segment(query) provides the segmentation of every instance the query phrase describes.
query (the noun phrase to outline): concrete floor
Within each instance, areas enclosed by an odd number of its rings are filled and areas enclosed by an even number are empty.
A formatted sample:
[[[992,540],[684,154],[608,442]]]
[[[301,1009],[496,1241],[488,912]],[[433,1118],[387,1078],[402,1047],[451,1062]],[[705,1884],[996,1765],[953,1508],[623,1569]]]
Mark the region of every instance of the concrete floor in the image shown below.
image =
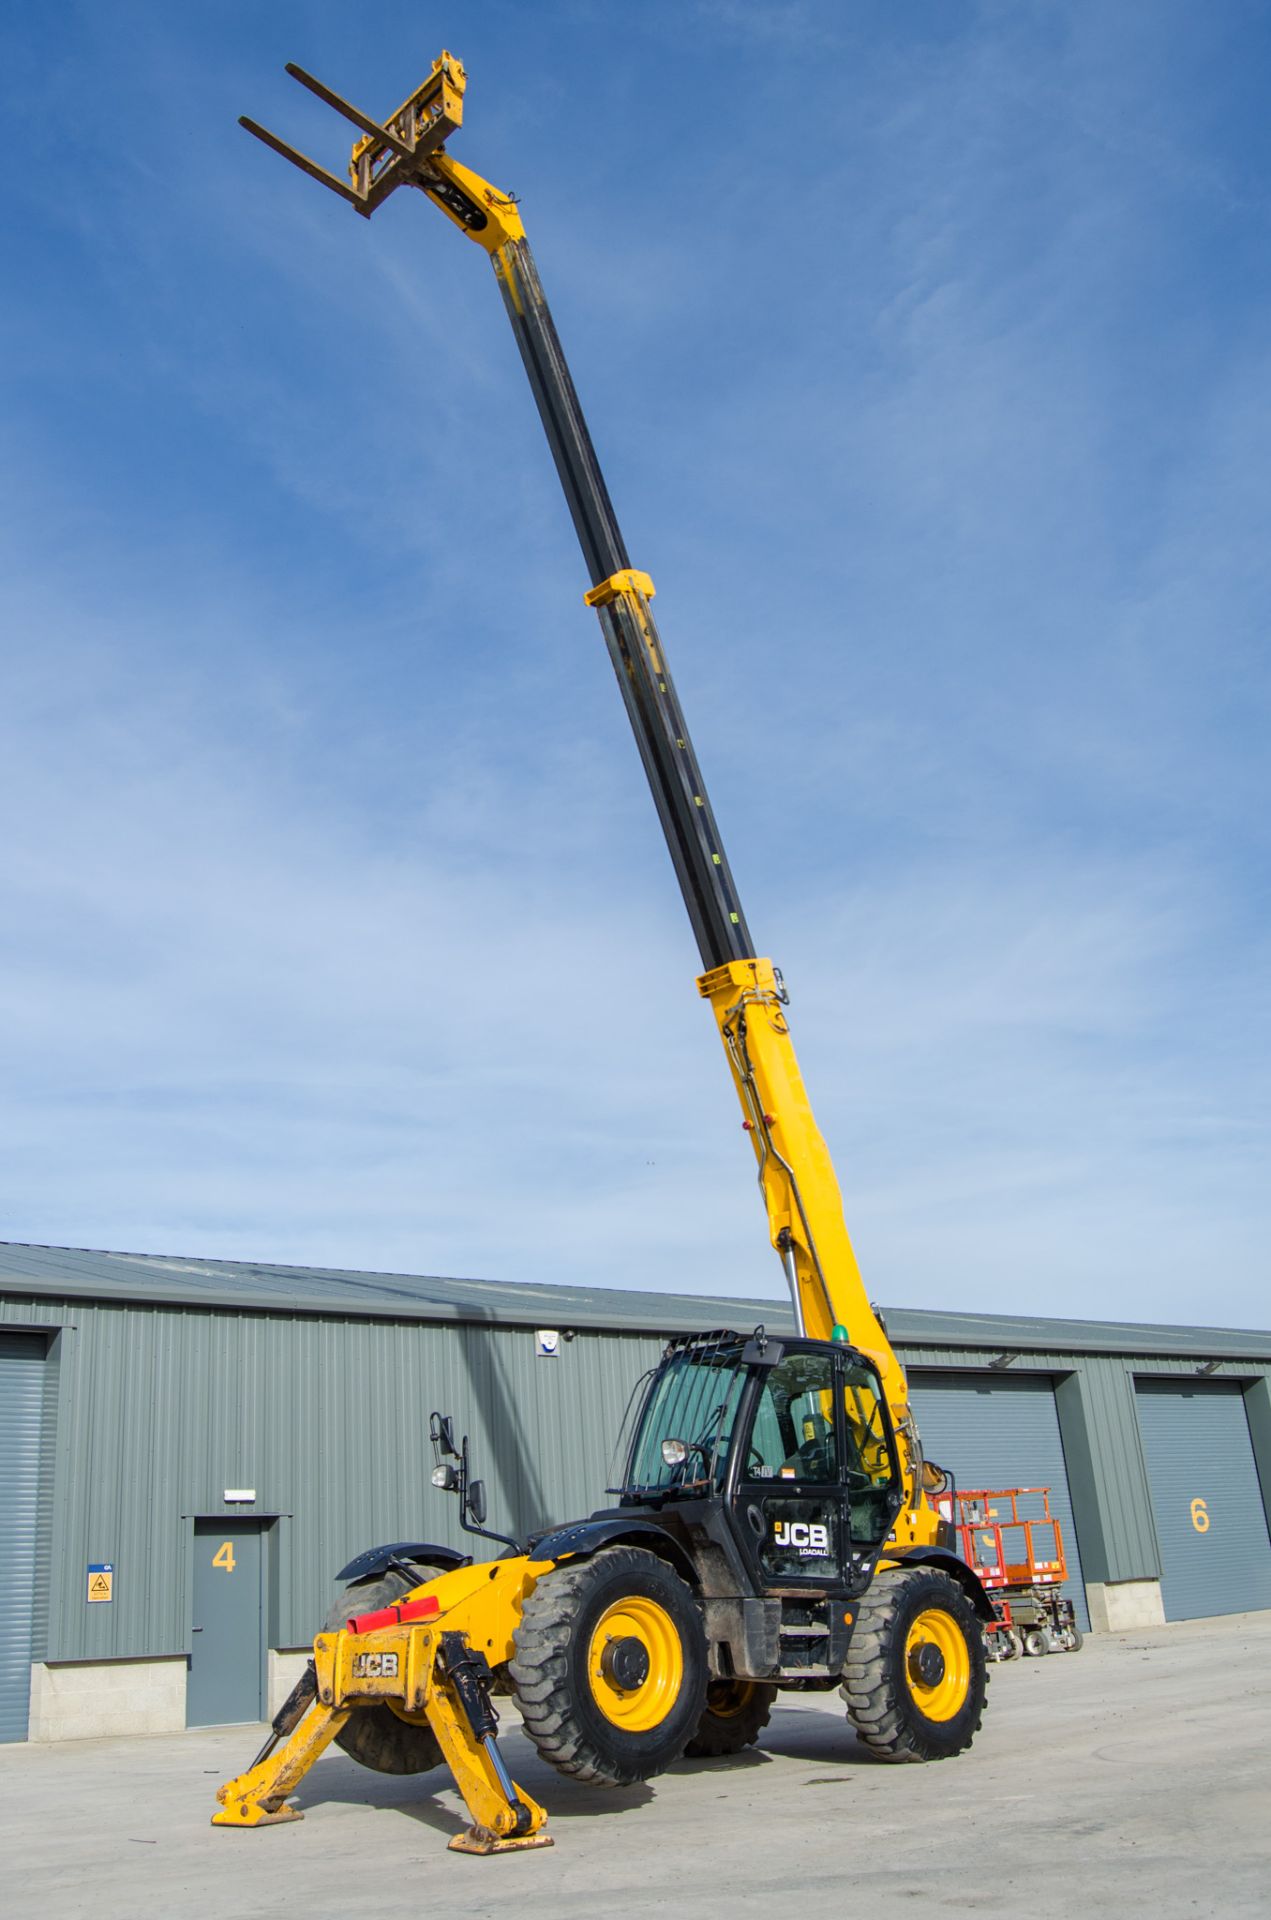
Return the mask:
[[[305,1823],[240,1834],[208,1826],[216,1784],[248,1763],[261,1735],[245,1727],[137,1739],[0,1747],[0,1907],[9,1918],[124,1920],[143,1913],[157,1920],[460,1913],[465,1916],[634,1915],[677,1909],[691,1916],[898,1913],[1069,1916],[1110,1909],[1157,1919],[1268,1916],[1271,1906],[1271,1614],[1255,1614],[1089,1639],[1083,1652],[993,1668],[987,1722],[971,1754],[936,1766],[891,1768],[871,1761],[847,1731],[833,1694],[778,1707],[760,1749],[728,1762],[684,1763],[649,1787],[607,1794],[576,1786],[540,1764],[508,1711],[504,1747],[515,1775],[551,1809],[554,1850],[485,1860],[448,1854],[445,1842],[463,1823],[453,1790],[371,1774],[332,1749],[300,1792]]]

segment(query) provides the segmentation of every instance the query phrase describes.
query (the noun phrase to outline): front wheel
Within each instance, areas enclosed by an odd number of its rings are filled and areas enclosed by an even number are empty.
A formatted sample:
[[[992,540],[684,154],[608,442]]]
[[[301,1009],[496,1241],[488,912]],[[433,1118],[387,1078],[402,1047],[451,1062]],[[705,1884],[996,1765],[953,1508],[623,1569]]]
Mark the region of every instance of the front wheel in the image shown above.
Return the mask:
[[[880,1758],[901,1763],[947,1758],[969,1747],[982,1720],[988,1676],[982,1625],[970,1600],[958,1582],[937,1567],[892,1568],[879,1573],[862,1601],[844,1669],[843,1693],[849,1717],[863,1743]]]
[[[542,1576],[524,1602],[509,1670],[526,1730],[542,1756],[561,1771],[596,1785],[624,1786],[655,1776],[682,1755],[702,1716],[708,1677],[705,1631],[696,1596],[674,1570],[646,1549],[614,1545],[581,1562],[569,1561]]]

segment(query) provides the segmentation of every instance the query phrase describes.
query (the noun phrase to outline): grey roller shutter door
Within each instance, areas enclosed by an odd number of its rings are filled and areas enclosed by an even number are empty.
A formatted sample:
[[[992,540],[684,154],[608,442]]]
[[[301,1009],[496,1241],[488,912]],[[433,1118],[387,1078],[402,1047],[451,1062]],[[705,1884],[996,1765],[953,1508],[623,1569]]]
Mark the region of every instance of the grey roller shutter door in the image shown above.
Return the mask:
[[[1271,1547],[1241,1388],[1237,1384],[1138,1380],[1136,1399],[1162,1563],[1162,1597],[1167,1619],[1186,1619],[1271,1607]]]
[[[998,1379],[975,1373],[913,1371],[909,1375],[910,1390],[925,1453],[954,1474],[961,1488],[1047,1487],[1051,1493],[1051,1512],[1061,1526],[1069,1577],[1062,1591],[1072,1600],[1077,1621],[1084,1630],[1089,1623],[1058,1416],[1051,1380],[1035,1376]],[[1034,1508],[1021,1507],[1032,1518]]]
[[[0,1333],[0,1741],[19,1741],[27,1738],[36,1592],[45,1342],[37,1336]]]

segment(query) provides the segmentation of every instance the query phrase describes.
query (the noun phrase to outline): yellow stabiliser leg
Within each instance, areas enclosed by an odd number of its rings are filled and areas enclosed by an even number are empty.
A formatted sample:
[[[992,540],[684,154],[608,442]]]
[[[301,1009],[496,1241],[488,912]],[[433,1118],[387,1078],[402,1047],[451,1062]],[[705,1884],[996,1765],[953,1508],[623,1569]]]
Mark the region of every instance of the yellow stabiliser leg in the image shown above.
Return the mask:
[[[474,1824],[449,1842],[450,1850],[482,1855],[552,1846],[552,1837],[542,1831],[547,1819],[546,1811],[511,1780],[495,1741],[497,1719],[488,1698],[488,1670],[482,1657],[471,1650],[461,1632],[443,1632],[426,1705],[427,1717]]]
[[[425,1714],[474,1824],[450,1843],[452,1849],[481,1855],[553,1845],[545,1831],[546,1811],[511,1780],[494,1738],[497,1718],[489,1702],[489,1668],[483,1656],[470,1649],[465,1633],[400,1626],[359,1634],[349,1631],[320,1635],[314,1643],[314,1674],[299,1686],[275,1723],[275,1734],[288,1734],[281,1747],[270,1742],[251,1769],[217,1790],[222,1810],[212,1817],[212,1824],[249,1829],[304,1817],[285,1802],[351,1715],[363,1705],[394,1704],[411,1715]]]
[[[303,1813],[286,1805],[287,1796],[296,1790],[304,1776],[349,1718],[349,1709],[336,1710],[317,1704],[310,1707],[284,1745],[240,1777],[223,1784],[216,1793],[223,1810],[212,1816],[212,1824],[250,1828],[302,1819]]]

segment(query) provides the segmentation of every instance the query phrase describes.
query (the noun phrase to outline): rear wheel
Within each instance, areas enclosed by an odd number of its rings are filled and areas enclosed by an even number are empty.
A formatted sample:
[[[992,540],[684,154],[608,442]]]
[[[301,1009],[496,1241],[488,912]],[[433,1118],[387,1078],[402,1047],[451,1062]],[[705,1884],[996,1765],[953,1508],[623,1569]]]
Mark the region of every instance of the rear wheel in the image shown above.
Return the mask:
[[[1024,1638],[1024,1647],[1026,1654],[1032,1657],[1040,1657],[1046,1655],[1050,1650],[1050,1645],[1048,1637],[1044,1630],[1039,1628],[1029,1629]]]
[[[1083,1644],[1083,1635],[1080,1629],[1074,1625],[1065,1628],[1061,1636],[1065,1650],[1071,1652],[1079,1651]]]
[[[969,1598],[956,1580],[936,1567],[888,1569],[879,1574],[861,1604],[844,1671],[843,1693],[850,1719],[863,1743],[882,1759],[911,1762],[943,1759],[968,1748],[981,1723],[988,1677],[982,1625]]]
[[[335,1739],[336,1744],[367,1768],[392,1774],[415,1774],[442,1765],[442,1751],[424,1716],[407,1716],[387,1701],[373,1705],[356,1707]],[[376,1579],[361,1582],[345,1589],[330,1608],[325,1625],[327,1632],[343,1628],[352,1615],[371,1612],[398,1602],[406,1592],[442,1573],[442,1568],[425,1565],[413,1566],[414,1578],[392,1568]]]
[[[723,1679],[709,1681],[705,1707],[697,1727],[685,1750],[691,1757],[716,1757],[735,1753],[754,1743],[768,1722],[776,1691],[775,1687],[751,1680]]]
[[[708,1679],[704,1628],[696,1598],[682,1579],[656,1555],[644,1549],[619,1546],[604,1549],[585,1561],[566,1563],[541,1577],[524,1603],[509,1670],[525,1727],[541,1755],[559,1770],[597,1785],[628,1785],[654,1776],[680,1757],[701,1719]]]

